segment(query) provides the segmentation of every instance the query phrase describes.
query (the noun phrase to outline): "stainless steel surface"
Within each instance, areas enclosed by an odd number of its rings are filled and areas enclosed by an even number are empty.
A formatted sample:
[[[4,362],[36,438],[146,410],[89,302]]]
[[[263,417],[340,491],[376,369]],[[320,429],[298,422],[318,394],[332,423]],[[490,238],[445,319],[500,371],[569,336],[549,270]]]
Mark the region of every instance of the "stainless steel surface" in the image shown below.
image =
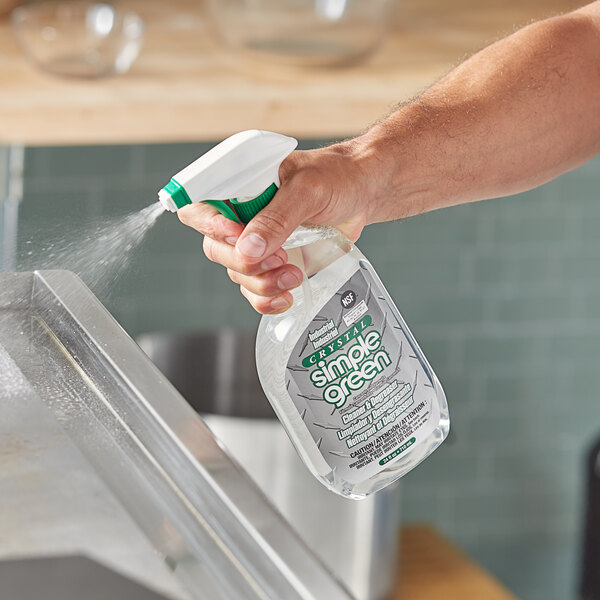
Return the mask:
[[[314,479],[296,453],[263,393],[256,372],[254,360],[255,335],[226,329],[217,333],[189,334],[156,333],[139,336],[140,345],[195,409],[200,412],[217,437],[253,478],[298,533],[332,571],[346,584],[358,600],[372,600],[386,598],[394,585],[397,574],[397,533],[399,521],[400,491],[398,484],[360,501],[348,500],[330,492]]]
[[[174,598],[316,598],[350,598],[312,553],[303,545],[255,486],[219,446],[201,420],[74,274],[62,271],[41,272],[0,274],[0,406],[3,418],[0,424],[0,553],[1,557],[77,552],[92,553],[94,557]],[[170,581],[170,569],[178,580]]]

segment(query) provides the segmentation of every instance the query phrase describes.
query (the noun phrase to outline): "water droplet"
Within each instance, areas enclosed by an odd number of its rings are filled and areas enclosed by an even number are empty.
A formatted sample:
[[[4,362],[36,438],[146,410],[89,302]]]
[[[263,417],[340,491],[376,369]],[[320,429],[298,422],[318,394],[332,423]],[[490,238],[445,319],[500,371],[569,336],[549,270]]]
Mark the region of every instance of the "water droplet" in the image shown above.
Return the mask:
[[[145,235],[164,211],[160,203],[156,202],[148,207],[125,216],[96,222],[84,230],[74,234],[70,232],[62,238],[57,238],[42,246],[41,254],[37,253],[36,257],[25,262],[21,267],[28,270],[41,269],[66,269],[76,272],[98,296],[103,296],[108,292],[113,282],[127,267],[134,250],[142,241]],[[27,256],[33,256],[33,251],[28,251]],[[48,253],[51,248],[54,252]],[[28,244],[33,243],[29,239]]]

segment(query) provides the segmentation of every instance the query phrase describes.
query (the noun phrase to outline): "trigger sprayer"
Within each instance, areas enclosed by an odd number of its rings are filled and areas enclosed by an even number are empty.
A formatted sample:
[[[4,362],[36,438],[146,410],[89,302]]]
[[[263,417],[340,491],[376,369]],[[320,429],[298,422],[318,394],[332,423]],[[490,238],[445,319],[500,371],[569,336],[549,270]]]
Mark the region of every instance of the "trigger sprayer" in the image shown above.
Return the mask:
[[[188,204],[199,202],[204,202],[213,206],[229,219],[245,224],[257,213],[271,201],[279,186],[279,165],[297,147],[297,139],[266,131],[251,130],[238,133],[228,138],[173,176],[168,184],[158,194],[160,202],[166,210],[174,212]]]

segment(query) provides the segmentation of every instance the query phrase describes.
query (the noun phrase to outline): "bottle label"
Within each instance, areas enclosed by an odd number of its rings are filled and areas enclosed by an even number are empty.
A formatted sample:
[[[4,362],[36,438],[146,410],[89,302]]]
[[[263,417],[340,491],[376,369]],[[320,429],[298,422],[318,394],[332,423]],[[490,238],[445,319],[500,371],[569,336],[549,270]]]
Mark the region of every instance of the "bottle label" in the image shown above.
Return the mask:
[[[429,435],[438,424],[439,416],[431,373],[414,339],[389,301],[387,294],[367,271],[359,270],[349,279],[315,316],[293,349],[286,370],[286,384],[289,394],[326,462],[342,477],[352,483],[367,479],[408,454]]]

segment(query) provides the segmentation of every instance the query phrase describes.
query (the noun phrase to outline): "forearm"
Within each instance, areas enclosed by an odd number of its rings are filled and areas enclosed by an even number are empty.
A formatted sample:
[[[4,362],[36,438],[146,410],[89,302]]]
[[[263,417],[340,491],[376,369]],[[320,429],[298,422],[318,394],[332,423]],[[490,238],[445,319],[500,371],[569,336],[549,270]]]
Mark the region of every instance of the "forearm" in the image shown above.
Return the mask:
[[[403,217],[450,205],[512,194],[534,187],[580,165],[600,151],[600,1],[579,11],[533,24],[476,54],[416,99],[400,108],[356,141],[369,164],[378,173],[379,191],[368,220],[373,222]]]
[[[368,223],[392,220],[451,205],[516,193],[540,184],[585,162],[600,151],[600,0],[579,11],[532,25],[476,54],[412,102],[406,103],[362,136],[326,148],[292,153],[280,167],[281,186],[274,199],[244,227],[224,218],[214,208],[200,203],[179,210],[181,219],[205,234],[204,253],[212,260],[222,264],[257,311],[264,313],[282,312],[293,303],[290,290],[301,283],[303,275],[296,265],[288,264],[282,244],[299,224],[334,225],[354,240]]]

